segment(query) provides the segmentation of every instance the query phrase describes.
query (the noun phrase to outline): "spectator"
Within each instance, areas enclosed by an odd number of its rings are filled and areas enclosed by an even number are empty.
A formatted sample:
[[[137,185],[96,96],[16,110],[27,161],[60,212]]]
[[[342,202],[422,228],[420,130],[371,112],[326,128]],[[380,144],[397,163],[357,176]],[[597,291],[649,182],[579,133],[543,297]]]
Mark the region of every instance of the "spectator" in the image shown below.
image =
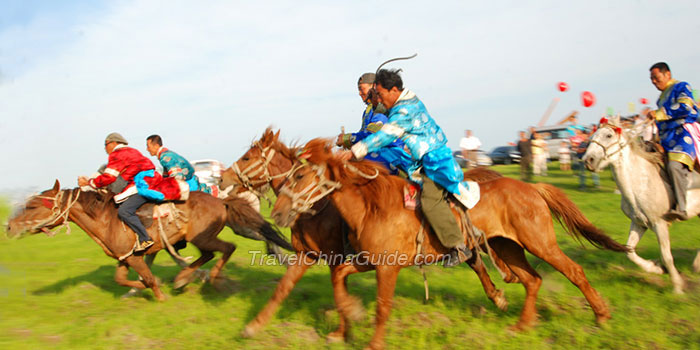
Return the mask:
[[[529,138],[527,138],[525,131],[520,131],[519,135],[519,139],[517,143],[517,149],[520,153],[521,157],[520,162],[520,174],[521,180],[529,182],[531,180],[530,167],[531,161],[532,163],[531,143]]]
[[[559,160],[560,166],[560,170],[565,171],[570,171],[571,169],[571,151],[567,142],[563,141],[562,141],[558,150]]]
[[[581,140],[578,144],[578,147],[576,148],[577,158],[579,165],[579,190],[586,190],[586,169],[581,159],[585,153],[589,143],[589,133],[590,132],[586,131],[581,133]],[[591,177],[592,178],[595,188],[598,189],[600,188],[600,182],[599,175],[593,171]],[[573,140],[572,143],[573,146]]]
[[[478,138],[474,136],[472,130],[466,130],[465,135],[460,141],[460,147],[462,150],[462,154],[466,161],[467,168],[476,168],[478,164],[477,165],[478,154],[478,150],[482,144]]]
[[[533,167],[533,171],[534,175],[538,175],[547,176],[547,157],[548,153],[547,144],[543,137],[542,133],[535,133],[534,138],[531,142],[532,152]]]

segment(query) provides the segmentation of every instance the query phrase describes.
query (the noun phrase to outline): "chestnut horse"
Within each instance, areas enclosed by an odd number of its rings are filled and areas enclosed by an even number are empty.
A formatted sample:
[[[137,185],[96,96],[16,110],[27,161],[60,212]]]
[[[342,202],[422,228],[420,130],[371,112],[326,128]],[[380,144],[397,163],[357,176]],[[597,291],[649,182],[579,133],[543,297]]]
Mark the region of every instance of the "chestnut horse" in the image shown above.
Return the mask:
[[[376,331],[370,343],[370,349],[380,349],[384,347],[385,324],[390,313],[395,286],[399,270],[421,261],[437,261],[448,253],[431,230],[427,230],[421,258],[417,253],[416,234],[422,230],[422,215],[419,210],[404,209],[403,190],[408,181],[398,177],[388,175],[385,169],[369,161],[346,162],[331,151],[332,145],[329,140],[317,139],[307,143],[303,154],[308,161],[292,174],[282,188],[271,215],[279,225],[290,225],[296,220],[300,210],[319,196],[319,186],[335,188],[328,195],[351,229],[350,240],[366,257],[340,265],[335,278],[344,278],[349,274],[376,269],[377,287]],[[625,253],[628,249],[613,240],[591,224],[572,202],[559,190],[548,184],[531,185],[517,180],[502,177],[480,183],[481,200],[469,213],[473,224],[485,232],[492,254],[505,269],[506,282],[520,281],[526,289],[526,298],[520,318],[514,329],[524,329],[533,325],[537,314],[535,304],[541,278],[524,257],[524,248],[548,263],[567,277],[584,294],[600,324],[611,317],[608,308],[598,293],[588,282],[582,268],[563,253],[557,244],[550,210],[564,223],[569,232],[578,238],[582,237],[598,247]]]
[[[338,309],[342,310],[338,328],[326,337],[331,342],[345,340],[349,334],[349,320],[360,318],[363,313],[361,303],[347,293],[346,276],[338,273],[343,261],[342,257],[343,251],[342,233],[344,221],[334,206],[329,204],[330,200],[319,200],[312,208],[316,215],[306,214],[300,215],[291,228],[291,241],[297,255],[289,260],[288,269],[278,284],[273,295],[263,309],[245,328],[242,336],[249,337],[254,335],[267,323],[281,303],[289,294],[308,268],[320,259],[327,258],[325,262],[330,269],[335,301]],[[239,160],[223,172],[221,187],[225,188],[231,185],[241,185],[254,193],[261,195],[264,188],[271,186],[273,191],[279,195],[279,188],[293,169],[293,164],[297,161],[296,149],[288,147],[279,141],[279,131],[275,134],[269,127],[263,134]],[[477,273],[488,297],[502,310],[507,309],[507,303],[502,291],[495,288],[480,257],[476,253],[473,259],[468,261],[469,266]]]
[[[165,296],[159,288],[149,268],[144,261],[143,254],[131,254],[137,236],[117,217],[117,207],[112,199],[112,195],[94,191],[85,192],[78,189],[61,189],[57,180],[53,188],[30,198],[23,209],[10,219],[7,229],[9,237],[16,237],[25,232],[34,233],[44,232],[70,221],[77,225],[101,247],[107,256],[120,260],[115,275],[115,281],[121,285],[140,289],[151,288],[157,300],[165,300]],[[229,258],[236,248],[234,244],[220,240],[217,236],[227,223],[233,229],[241,228],[258,231],[268,240],[291,251],[290,244],[243,199],[231,198],[223,201],[203,192],[191,192],[188,201],[175,203],[176,209],[181,211],[187,221],[180,224],[172,222],[163,225],[163,229],[168,241],[172,244],[184,239],[194,244],[201,252],[201,257],[182,270],[175,279],[175,287],[179,288],[189,282],[196,270],[215,256],[213,252],[218,251],[223,253],[221,258],[210,271],[210,281],[214,282]],[[152,255],[165,247],[158,230],[159,224],[154,223],[148,230],[155,243],[143,253]],[[127,280],[129,266],[141,276],[142,281]]]

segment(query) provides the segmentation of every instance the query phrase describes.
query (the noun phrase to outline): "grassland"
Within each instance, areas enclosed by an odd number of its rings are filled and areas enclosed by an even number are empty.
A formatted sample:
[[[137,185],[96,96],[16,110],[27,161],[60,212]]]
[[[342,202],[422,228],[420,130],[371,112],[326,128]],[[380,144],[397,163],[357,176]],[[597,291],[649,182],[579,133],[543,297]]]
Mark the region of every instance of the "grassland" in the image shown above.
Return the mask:
[[[165,253],[157,258],[153,270],[162,280],[169,299],[162,303],[155,301],[148,290],[142,297],[120,299],[127,289],[113,283],[115,261],[105,256],[99,247],[75,226],[72,234],[49,237],[37,235],[18,240],[0,239],[0,348],[5,349],[295,349],[306,348],[351,349],[362,348],[372,335],[375,291],[374,272],[350,276],[349,291],[362,299],[367,310],[367,319],[354,325],[352,341],[348,344],[325,345],[325,337],[337,324],[327,267],[313,267],[300,282],[266,329],[253,339],[243,339],[239,335],[245,324],[253,318],[266,302],[284,271],[284,267],[251,265],[252,251],[262,251],[262,244],[237,237],[228,229],[220,235],[225,239],[239,246],[225,270],[228,281],[224,288],[216,289],[209,284],[193,283],[180,292],[171,289],[171,280],[179,270]],[[613,319],[603,329],[595,325],[593,314],[580,292],[552,267],[531,256],[527,256],[544,279],[538,302],[539,324],[535,329],[524,333],[512,333],[506,329],[517,321],[524,297],[523,286],[503,284],[495,270],[489,270],[498,287],[505,289],[510,305],[508,312],[501,312],[487,300],[475,276],[467,266],[445,269],[436,266],[428,268],[432,299],[426,306],[422,302],[422,280],[417,269],[405,269],[400,276],[387,337],[387,348],[395,349],[700,349],[700,276],[692,272],[691,265],[700,241],[700,223],[696,219],[674,225],[671,229],[673,252],[677,266],[690,286],[685,295],[674,295],[667,276],[644,273],[623,255],[581,246],[557,227],[559,243],[566,254],[583,266],[592,285],[600,292],[611,308]],[[577,178],[554,169],[556,163],[550,167],[550,176],[535,179],[561,187],[592,221],[620,242],[625,242],[630,221],[619,210],[619,200],[609,174],[602,174],[602,188],[578,192]],[[641,256],[659,260],[658,246],[653,233],[648,233],[637,248]],[[494,169],[516,177],[517,166],[501,166]],[[9,214],[9,208],[0,205],[0,222],[4,222]],[[186,248],[185,255],[197,255],[195,248]]]

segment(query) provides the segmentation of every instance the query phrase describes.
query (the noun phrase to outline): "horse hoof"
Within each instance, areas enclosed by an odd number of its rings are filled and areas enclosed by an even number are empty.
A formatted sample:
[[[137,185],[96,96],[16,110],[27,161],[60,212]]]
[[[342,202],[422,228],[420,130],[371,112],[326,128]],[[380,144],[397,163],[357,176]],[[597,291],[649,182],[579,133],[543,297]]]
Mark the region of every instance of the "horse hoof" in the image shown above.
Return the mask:
[[[141,296],[141,290],[137,289],[131,289],[126,293],[121,296],[121,299],[126,299],[137,296]]]
[[[173,289],[180,289],[182,288],[196,279],[195,273],[192,274],[184,278],[177,278],[174,282]]]
[[[532,329],[532,324],[527,323],[523,322],[519,322],[514,325],[509,327],[508,328],[509,331],[518,333],[526,331],[530,329]]]
[[[508,308],[508,304],[507,300],[504,295],[504,291],[499,289],[500,290],[497,290],[495,295],[493,299],[492,300],[495,305],[502,311],[506,312]]]
[[[159,293],[155,295],[156,300],[160,302],[163,302],[167,300],[167,298],[163,293]]]
[[[338,306],[342,313],[349,319],[356,322],[362,320],[365,315],[365,311],[360,300],[356,297],[350,296],[347,300]]]
[[[610,314],[606,314],[604,315],[600,315],[596,316],[596,322],[599,327],[603,329],[609,329],[610,327],[608,322],[607,321],[611,319],[611,318]]]
[[[246,326],[242,332],[241,331],[241,336],[244,338],[250,338],[254,337],[257,332],[257,327],[250,325],[246,325]]]

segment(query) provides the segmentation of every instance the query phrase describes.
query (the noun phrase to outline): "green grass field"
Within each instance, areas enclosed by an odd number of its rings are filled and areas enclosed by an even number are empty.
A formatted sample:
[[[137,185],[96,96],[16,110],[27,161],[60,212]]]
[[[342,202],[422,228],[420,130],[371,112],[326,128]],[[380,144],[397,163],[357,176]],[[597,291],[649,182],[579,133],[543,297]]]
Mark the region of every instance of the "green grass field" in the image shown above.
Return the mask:
[[[178,292],[171,289],[172,279],[179,270],[165,253],[156,258],[153,271],[163,282],[163,290],[169,297],[166,302],[158,303],[147,290],[142,297],[120,299],[127,289],[113,282],[115,261],[105,256],[97,245],[74,226],[72,235],[60,234],[52,238],[37,235],[18,240],[0,239],[0,349],[7,349],[298,349],[303,348],[354,349],[364,347],[372,336],[376,289],[373,272],[349,277],[349,291],[363,300],[367,312],[364,321],[354,324],[352,341],[348,344],[325,345],[325,336],[337,326],[328,270],[325,266],[313,267],[299,283],[265,330],[252,339],[241,339],[240,332],[264,305],[284,272],[284,267],[251,265],[251,251],[263,250],[263,244],[237,237],[228,229],[221,234],[222,239],[235,242],[239,246],[224,271],[229,281],[220,290],[197,281]],[[531,256],[527,258],[544,278],[538,301],[539,323],[535,329],[524,333],[512,333],[506,329],[517,321],[524,298],[524,288],[519,284],[505,284],[488,262],[491,276],[498,288],[505,289],[509,304],[508,312],[501,312],[486,298],[475,275],[466,265],[451,269],[434,266],[427,268],[432,300],[426,305],[422,304],[423,284],[418,268],[404,269],[400,275],[386,339],[390,349],[700,349],[700,275],[692,272],[691,263],[700,244],[700,225],[697,219],[672,226],[671,230],[674,259],[689,286],[686,295],[674,295],[667,275],[646,274],[621,254],[599,250],[589,245],[582,247],[557,226],[559,244],[567,255],[582,265],[591,283],[607,301],[613,317],[605,328],[596,327],[593,314],[579,291],[552,267]],[[613,193],[614,185],[608,173],[602,174],[602,189],[578,192],[578,178],[558,171],[554,162],[550,167],[550,176],[534,178],[561,187],[591,221],[624,244],[630,222],[619,209],[619,195]],[[641,256],[658,260],[659,252],[654,233],[648,233],[637,248]],[[494,167],[508,176],[517,176],[517,165]],[[10,209],[0,205],[0,222],[6,221]],[[187,247],[184,255],[197,255],[196,249]]]

